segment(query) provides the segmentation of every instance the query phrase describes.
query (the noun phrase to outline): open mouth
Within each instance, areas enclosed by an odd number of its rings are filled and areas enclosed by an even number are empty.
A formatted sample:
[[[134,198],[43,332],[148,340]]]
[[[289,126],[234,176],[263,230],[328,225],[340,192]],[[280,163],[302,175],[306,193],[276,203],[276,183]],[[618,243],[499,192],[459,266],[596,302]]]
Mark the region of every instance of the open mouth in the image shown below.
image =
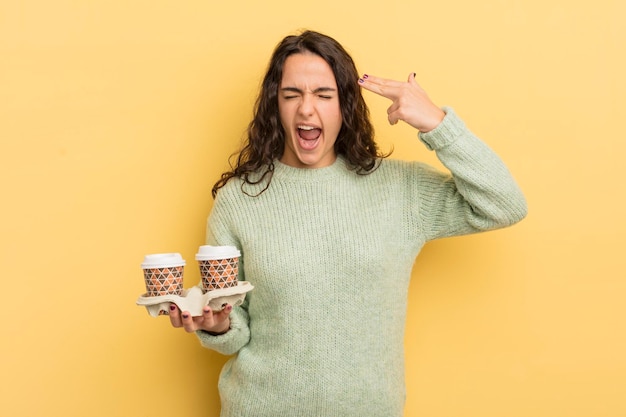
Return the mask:
[[[321,129],[311,126],[301,125],[297,127],[297,128],[300,145],[303,148],[309,150],[315,148],[321,135],[322,131]]]

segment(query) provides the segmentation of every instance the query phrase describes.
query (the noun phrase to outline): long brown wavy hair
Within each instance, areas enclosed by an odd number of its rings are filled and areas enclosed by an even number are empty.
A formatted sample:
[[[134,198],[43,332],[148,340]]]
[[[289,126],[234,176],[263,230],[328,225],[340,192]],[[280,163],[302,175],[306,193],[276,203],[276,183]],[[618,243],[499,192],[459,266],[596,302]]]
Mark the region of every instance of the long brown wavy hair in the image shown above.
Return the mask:
[[[278,93],[285,61],[290,55],[308,52],[316,54],[325,60],[332,69],[337,83],[342,119],[342,126],[334,146],[337,155],[342,155],[358,174],[368,174],[375,169],[380,158],[388,157],[388,154],[381,154],[374,140],[374,130],[369,118],[369,111],[357,82],[359,76],[352,58],[338,42],[330,37],[317,32],[307,30],[298,35],[287,36],[275,48],[254,107],[254,116],[247,130],[247,141],[236,158],[236,164],[231,164],[232,170],[224,173],[213,187],[212,194],[214,199],[219,189],[235,176],[242,179],[242,191],[248,194],[243,188],[245,184],[255,185],[264,183],[264,187],[256,196],[260,195],[269,187],[274,170],[274,161],[283,155],[285,143],[285,134],[280,121],[278,103]]]

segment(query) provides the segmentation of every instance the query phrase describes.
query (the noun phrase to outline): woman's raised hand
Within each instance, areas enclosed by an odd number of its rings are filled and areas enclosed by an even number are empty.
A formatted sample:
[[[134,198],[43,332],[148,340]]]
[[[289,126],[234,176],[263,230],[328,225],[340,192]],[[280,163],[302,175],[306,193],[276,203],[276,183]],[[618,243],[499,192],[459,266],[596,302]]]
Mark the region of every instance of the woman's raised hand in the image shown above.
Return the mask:
[[[384,97],[392,101],[391,106],[387,110],[389,123],[395,125],[400,119],[422,132],[427,132],[438,126],[445,116],[445,112],[434,104],[415,80],[415,73],[411,73],[406,82],[391,80],[373,76],[363,75],[358,81],[360,86],[366,89]]]

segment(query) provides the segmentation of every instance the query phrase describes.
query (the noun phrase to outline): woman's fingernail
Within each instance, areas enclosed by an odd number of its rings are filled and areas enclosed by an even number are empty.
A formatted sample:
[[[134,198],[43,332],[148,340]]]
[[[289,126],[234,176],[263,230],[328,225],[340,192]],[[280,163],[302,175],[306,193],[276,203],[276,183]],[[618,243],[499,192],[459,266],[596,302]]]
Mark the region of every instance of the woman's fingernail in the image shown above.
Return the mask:
[[[366,75],[365,73],[362,78],[365,79],[369,78],[368,77],[367,73]]]
[[[182,316],[185,320],[186,319],[190,316],[187,314],[182,314]]]
[[[360,83],[364,83],[364,79],[360,78],[359,78],[358,82]]]
[[[176,305],[175,304],[171,304],[170,306],[170,310],[173,311],[177,310],[176,309]]]

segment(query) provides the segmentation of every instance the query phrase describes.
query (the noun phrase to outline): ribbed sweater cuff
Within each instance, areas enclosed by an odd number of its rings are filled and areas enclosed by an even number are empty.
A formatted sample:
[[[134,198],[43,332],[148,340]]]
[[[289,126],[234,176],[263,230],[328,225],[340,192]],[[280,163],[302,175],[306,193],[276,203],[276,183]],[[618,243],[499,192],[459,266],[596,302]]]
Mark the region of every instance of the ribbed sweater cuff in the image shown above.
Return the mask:
[[[248,339],[248,334],[247,323],[243,323],[242,318],[234,312],[230,316],[230,330],[222,335],[212,335],[205,331],[199,330],[195,332],[202,346],[216,351],[225,355],[229,355],[238,351],[243,343],[241,339]]]
[[[420,132],[418,135],[419,139],[424,143],[429,150],[434,150],[436,151],[445,147],[456,141],[459,136],[467,129],[464,123],[456,114],[452,108],[448,107],[442,107],[446,115],[441,123],[434,129],[425,133]]]

